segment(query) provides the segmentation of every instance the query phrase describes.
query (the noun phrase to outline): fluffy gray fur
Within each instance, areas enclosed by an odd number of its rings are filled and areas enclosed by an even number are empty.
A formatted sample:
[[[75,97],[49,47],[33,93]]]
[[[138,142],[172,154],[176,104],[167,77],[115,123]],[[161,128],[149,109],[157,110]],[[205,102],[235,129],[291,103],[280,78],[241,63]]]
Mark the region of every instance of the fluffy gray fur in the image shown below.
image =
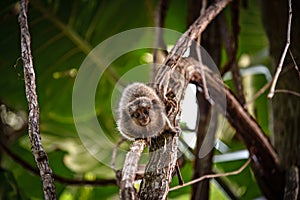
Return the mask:
[[[119,118],[117,122],[118,129],[122,135],[126,138],[130,140],[134,140],[140,138],[147,138],[152,137],[158,135],[167,123],[169,124],[168,118],[166,116],[164,106],[163,104],[153,89],[149,87],[142,83],[132,83],[125,88],[122,94],[119,104],[118,112],[119,114]]]

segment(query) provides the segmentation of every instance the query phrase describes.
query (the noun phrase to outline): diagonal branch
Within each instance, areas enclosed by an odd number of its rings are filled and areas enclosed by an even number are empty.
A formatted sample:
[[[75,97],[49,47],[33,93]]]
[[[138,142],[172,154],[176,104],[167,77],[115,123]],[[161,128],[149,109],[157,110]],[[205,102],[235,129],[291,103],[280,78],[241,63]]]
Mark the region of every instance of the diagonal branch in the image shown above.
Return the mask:
[[[53,173],[53,177],[57,183],[58,182],[59,182],[66,185],[77,185],[75,186],[82,185],[101,186],[112,185],[116,185],[116,180],[114,179],[102,179],[90,180],[76,179],[72,179],[60,176],[60,175]],[[35,175],[39,176],[40,172],[39,171],[36,167],[34,167],[24,160],[19,156],[13,152],[1,141],[0,142],[0,148],[2,148],[7,155],[17,163],[23,167],[25,169],[31,173]]]
[[[228,5],[231,0],[220,0],[206,9],[203,15],[200,16],[179,39],[175,46],[172,49],[169,54],[164,63],[165,65],[168,64],[172,68],[177,64],[180,58],[187,50],[190,46],[193,40],[197,39],[199,35],[203,32],[211,21],[224,9],[226,5]]]
[[[283,176],[280,166],[278,156],[267,138],[256,121],[251,116],[242,106],[229,88],[225,87],[226,104],[226,110],[222,107],[223,99],[218,97],[222,95],[223,82],[215,78],[213,72],[207,67],[205,67],[206,75],[208,86],[212,95],[215,105],[226,118],[231,125],[237,132],[238,135],[246,146],[251,156],[252,161],[251,165],[257,180],[257,181],[266,197],[273,199],[282,196],[282,188],[284,183]],[[191,74],[190,80],[198,86],[202,87],[202,81],[200,73],[199,65],[196,60],[190,58],[188,59],[181,59],[182,66],[187,66],[187,69],[177,69],[179,70],[190,71],[185,73]],[[275,182],[280,184],[271,184]]]
[[[24,76],[25,82],[26,96],[28,103],[29,110],[28,125],[28,131],[31,144],[31,149],[40,172],[40,175],[42,180],[44,195],[44,199],[57,199],[53,180],[51,167],[49,165],[48,158],[46,153],[42,145],[39,127],[39,110],[37,97],[36,90],[35,75],[30,45],[31,43],[29,30],[28,25],[27,16],[27,12],[28,0],[22,0],[20,10],[19,20],[21,32],[21,51],[24,68]]]
[[[296,62],[292,52],[290,48],[289,51],[289,53],[291,57],[294,64],[294,67],[298,73],[299,79],[300,77],[300,71],[298,66]]]
[[[251,160],[250,157],[240,168],[234,171],[224,173],[216,174],[210,174],[204,175],[198,178],[188,182],[182,185],[176,186],[170,189],[170,191],[173,191],[196,183],[202,181],[206,179],[210,179],[214,178],[230,176],[240,174],[249,164]]]
[[[179,77],[177,72],[172,73],[172,71],[180,62],[180,60],[183,55],[190,46],[193,40],[195,40],[204,31],[207,26],[224,8],[231,0],[222,0],[211,6],[199,17],[181,37],[168,55],[163,64],[159,69],[154,84],[159,95],[164,101],[167,113],[172,126],[179,127],[181,103],[187,86],[190,80],[187,78],[183,80],[180,78],[180,74],[185,78],[188,72],[183,71],[179,71]],[[142,181],[139,198],[144,199],[166,199],[169,189],[169,185],[171,181],[175,167],[177,158],[178,140],[179,133],[173,133],[166,129],[161,135],[156,138],[151,138],[149,145],[150,154],[149,157],[149,161],[146,167],[146,171]]]

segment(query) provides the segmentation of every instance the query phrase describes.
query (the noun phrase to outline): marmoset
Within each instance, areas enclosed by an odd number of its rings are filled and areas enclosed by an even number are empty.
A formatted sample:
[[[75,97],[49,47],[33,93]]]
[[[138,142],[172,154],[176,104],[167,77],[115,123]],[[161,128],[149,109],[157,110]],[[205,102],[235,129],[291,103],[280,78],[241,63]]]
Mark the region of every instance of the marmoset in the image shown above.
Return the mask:
[[[166,124],[171,127],[170,123],[165,113],[165,108],[162,102],[152,88],[142,83],[132,83],[125,88],[122,94],[119,104],[118,112],[119,114],[119,118],[117,122],[118,129],[122,135],[126,138],[130,140],[141,138],[149,138],[155,136],[160,133]]]

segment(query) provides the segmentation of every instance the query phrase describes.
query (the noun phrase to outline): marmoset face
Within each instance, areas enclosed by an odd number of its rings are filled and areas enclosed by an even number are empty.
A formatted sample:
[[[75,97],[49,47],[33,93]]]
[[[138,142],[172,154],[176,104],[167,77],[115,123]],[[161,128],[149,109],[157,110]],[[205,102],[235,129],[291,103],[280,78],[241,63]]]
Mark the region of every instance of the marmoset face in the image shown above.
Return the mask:
[[[151,137],[156,136],[161,132],[166,124],[168,119],[165,114],[164,110],[164,106],[157,95],[153,89],[141,83],[134,83],[129,85],[124,89],[119,105],[119,118],[117,124],[120,132],[126,139],[133,140],[139,138],[147,138]]]
[[[144,126],[148,125],[151,121],[150,114],[150,110],[152,106],[152,104],[150,100],[145,98],[140,98],[136,100],[129,104],[128,109],[130,115],[135,124],[140,126]]]

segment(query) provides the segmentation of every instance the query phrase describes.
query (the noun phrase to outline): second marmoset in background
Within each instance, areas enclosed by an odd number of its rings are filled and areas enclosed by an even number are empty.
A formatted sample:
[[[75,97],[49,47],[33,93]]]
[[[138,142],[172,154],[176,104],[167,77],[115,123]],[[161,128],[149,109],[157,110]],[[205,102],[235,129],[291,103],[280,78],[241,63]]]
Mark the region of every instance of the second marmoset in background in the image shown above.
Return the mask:
[[[169,121],[165,113],[165,109],[163,104],[155,92],[152,88],[142,83],[132,83],[125,88],[122,94],[119,104],[118,113],[119,111],[119,118],[117,122],[118,128],[121,134],[126,138],[130,140],[141,138],[147,138],[155,136],[159,134],[166,124],[170,125]]]

